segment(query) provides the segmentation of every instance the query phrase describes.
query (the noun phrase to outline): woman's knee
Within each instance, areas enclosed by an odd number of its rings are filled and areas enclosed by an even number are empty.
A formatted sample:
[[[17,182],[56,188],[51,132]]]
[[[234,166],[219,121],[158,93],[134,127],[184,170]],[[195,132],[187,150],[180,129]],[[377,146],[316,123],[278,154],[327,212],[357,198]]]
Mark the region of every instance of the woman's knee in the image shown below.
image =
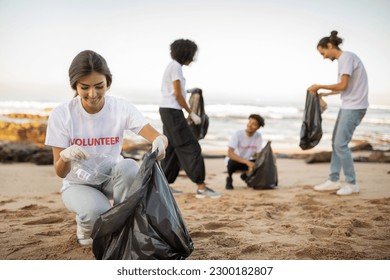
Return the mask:
[[[77,214],[78,218],[77,219],[80,224],[81,225],[85,228],[87,228],[92,229],[96,221],[100,216],[102,214],[109,210],[111,207],[111,205],[100,205],[100,206],[89,208],[91,209],[82,209],[85,210]]]
[[[135,160],[131,159],[126,159],[119,161],[115,167],[114,168],[114,172],[115,172],[114,176],[119,176],[125,179],[126,180],[130,180],[132,181],[135,177],[139,169],[139,165],[138,164]]]
[[[104,213],[110,209],[111,205],[108,199],[101,194],[97,195],[92,193],[86,196],[82,193],[72,192],[72,189],[63,191],[62,198],[66,208],[70,211],[76,214],[76,218],[77,224],[81,226],[87,230],[92,230],[93,226],[100,215]],[[80,189],[83,187],[79,185]]]
[[[62,199],[64,204],[67,209],[76,214],[76,218],[77,222],[85,228],[91,228],[100,215],[110,209],[111,205],[108,199],[99,191],[91,187],[82,185],[75,185],[77,186],[72,186],[62,192]]]

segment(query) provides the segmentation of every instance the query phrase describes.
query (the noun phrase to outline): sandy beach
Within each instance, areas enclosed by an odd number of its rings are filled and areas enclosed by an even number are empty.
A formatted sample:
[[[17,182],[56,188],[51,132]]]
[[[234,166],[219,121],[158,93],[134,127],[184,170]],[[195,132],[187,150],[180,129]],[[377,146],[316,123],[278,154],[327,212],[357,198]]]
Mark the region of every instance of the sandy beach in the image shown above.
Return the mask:
[[[234,191],[228,191],[224,189],[226,175],[224,159],[218,158],[206,158],[207,184],[224,195],[218,199],[198,199],[194,198],[195,186],[182,172],[172,187],[184,193],[175,197],[194,243],[195,250],[188,259],[217,260],[254,260],[345,259],[390,259],[390,165],[385,163],[355,163],[359,186],[361,190],[360,194],[342,197],[338,196],[334,193],[321,193],[313,191],[312,186],[326,179],[330,163],[307,164],[304,160],[277,158],[277,164],[279,179],[279,188],[274,190],[254,190],[247,187],[238,174],[234,174]],[[40,166],[29,163],[0,164],[0,220],[1,224],[0,260],[93,260],[94,256],[90,247],[77,245],[75,234],[76,225],[73,214],[66,210],[62,203],[59,192],[61,179],[55,176],[52,165]]]

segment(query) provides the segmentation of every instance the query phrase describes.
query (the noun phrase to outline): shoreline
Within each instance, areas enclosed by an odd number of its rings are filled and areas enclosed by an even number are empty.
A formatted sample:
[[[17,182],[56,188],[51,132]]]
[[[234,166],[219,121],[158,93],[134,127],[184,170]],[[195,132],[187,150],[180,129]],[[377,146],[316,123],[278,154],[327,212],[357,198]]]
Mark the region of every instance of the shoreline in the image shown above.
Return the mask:
[[[303,109],[294,105],[290,105],[291,109],[286,109],[284,105],[274,106],[246,104],[232,104],[228,103],[223,105],[210,105],[208,112],[210,123],[208,135],[209,136],[199,142],[204,150],[215,150],[224,149],[229,139],[229,135],[235,130],[244,128],[241,118],[245,120],[247,116],[244,112],[250,110],[255,110],[261,113],[266,120],[267,125],[262,130],[263,136],[265,140],[271,140],[273,149],[292,149],[299,148],[299,135],[301,130]],[[3,109],[3,113],[0,113],[0,139],[5,140],[21,140],[43,144],[44,142],[47,120],[51,108],[43,107],[40,109],[41,113],[37,112],[29,112],[25,104],[22,111],[18,113],[11,108],[9,111]],[[388,129],[390,123],[386,118],[389,109],[374,106],[367,115],[362,123],[357,129],[353,141],[367,141],[371,143],[375,149],[383,151],[390,150],[389,130]],[[323,150],[327,150],[331,149],[331,134],[337,114],[337,108],[330,108],[324,113],[322,122],[323,134],[322,140],[319,144]],[[162,130],[162,124],[160,119],[156,113],[158,108],[158,104],[139,104],[141,112],[145,115],[151,124],[158,130]],[[131,141],[138,142],[138,137],[131,134],[126,134],[125,139]],[[35,108],[38,104],[29,104]]]

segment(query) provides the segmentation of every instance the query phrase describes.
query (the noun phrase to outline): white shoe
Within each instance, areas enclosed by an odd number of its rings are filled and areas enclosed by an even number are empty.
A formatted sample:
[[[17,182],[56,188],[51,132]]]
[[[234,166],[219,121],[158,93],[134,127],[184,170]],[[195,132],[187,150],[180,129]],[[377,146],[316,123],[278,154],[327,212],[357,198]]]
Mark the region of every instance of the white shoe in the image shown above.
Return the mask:
[[[77,240],[80,245],[90,245],[93,243],[93,239],[90,237],[91,233],[91,232],[85,229],[79,225],[77,223],[77,231],[76,236],[77,234]]]
[[[359,193],[359,187],[355,184],[347,184],[344,186],[335,193],[338,195],[349,195],[355,193]]]
[[[175,197],[177,195],[181,195],[183,192],[179,190],[175,189],[171,187],[170,186],[171,192]]]
[[[200,190],[198,189],[196,193],[195,197],[201,199],[208,197],[213,198],[220,198],[221,196],[221,194],[217,192],[210,188],[206,187],[204,190]]]
[[[341,185],[339,181],[334,181],[328,180],[323,183],[319,185],[314,186],[314,188],[313,189],[317,191],[332,191],[340,189]]]

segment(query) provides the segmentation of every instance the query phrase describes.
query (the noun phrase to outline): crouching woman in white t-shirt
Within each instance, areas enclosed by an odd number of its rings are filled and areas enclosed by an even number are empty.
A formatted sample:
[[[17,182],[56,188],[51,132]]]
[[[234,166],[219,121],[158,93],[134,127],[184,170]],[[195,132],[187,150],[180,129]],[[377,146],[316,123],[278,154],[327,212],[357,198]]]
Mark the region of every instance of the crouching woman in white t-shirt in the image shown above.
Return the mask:
[[[98,217],[112,207],[110,198],[115,205],[125,200],[139,167],[133,159],[124,159],[121,155],[124,131],[129,130],[143,137],[152,143],[152,151],[158,149],[158,160],[164,159],[168,142],[167,138],[154,129],[136,108],[129,102],[106,94],[111,85],[112,76],[105,59],[94,51],[86,50],[78,54],[73,60],[69,69],[70,84],[75,93],[74,98],[60,105],[53,110],[49,117],[45,144],[51,146],[53,151],[55,172],[59,177],[64,178],[61,190],[62,199],[67,209],[76,214],[77,230],[77,239],[80,244],[87,245],[92,243],[91,235],[94,224]]]

